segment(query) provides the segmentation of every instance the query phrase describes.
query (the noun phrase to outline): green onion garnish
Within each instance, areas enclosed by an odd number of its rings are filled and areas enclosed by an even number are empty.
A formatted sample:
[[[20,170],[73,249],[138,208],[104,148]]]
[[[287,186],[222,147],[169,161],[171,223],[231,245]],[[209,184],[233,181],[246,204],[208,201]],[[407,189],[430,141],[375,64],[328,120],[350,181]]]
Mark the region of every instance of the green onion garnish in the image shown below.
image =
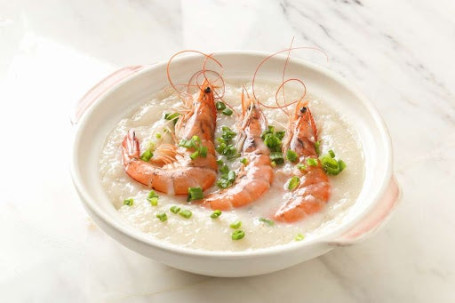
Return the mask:
[[[170,209],[171,212],[175,214],[179,213],[181,209],[180,207],[176,206],[172,206]]]
[[[297,241],[302,241],[305,237],[303,234],[299,233],[295,236],[294,240]]]
[[[268,225],[268,226],[272,226],[276,223],[275,222],[269,219],[261,217],[260,219],[259,217],[259,221],[264,223]]]
[[[277,137],[281,140],[283,139],[285,135],[285,131],[276,131],[275,134],[276,138]]]
[[[268,134],[265,136],[264,143],[272,152],[278,152],[281,148],[281,140],[276,136],[272,134]]]
[[[313,166],[318,166],[318,161],[316,159],[312,158],[307,158],[306,161],[308,165]]]
[[[226,143],[230,143],[230,140],[238,134],[236,133],[230,129],[230,128],[226,126],[222,126],[222,136],[221,136],[225,141]]]
[[[223,114],[227,116],[231,116],[233,112],[230,108],[225,108],[222,112]]]
[[[157,197],[154,197],[146,199],[149,201],[152,206],[157,206],[158,204],[158,199]]]
[[[291,162],[296,162],[298,158],[298,156],[296,152],[292,150],[288,150],[286,154],[286,158]]]
[[[300,170],[306,170],[307,169],[306,165],[305,165],[301,163],[297,164],[296,167]]]
[[[231,237],[233,241],[234,240],[239,240],[243,238],[244,238],[245,234],[245,232],[241,230],[237,230],[233,232]]]
[[[148,195],[147,198],[147,199],[150,203],[152,206],[156,206],[158,205],[158,201],[159,195],[153,190],[151,190]]]
[[[224,103],[220,101],[217,101],[215,105],[217,110],[222,110],[226,109],[226,107],[225,103]]]
[[[208,149],[206,146],[200,146],[198,152],[199,150],[199,155],[204,158],[207,157],[207,153]]]
[[[241,221],[236,221],[232,223],[231,222],[230,227],[233,229],[237,229],[241,227],[242,223]]]
[[[346,168],[346,163],[342,160],[336,160],[335,158],[335,154],[333,150],[329,150],[328,154],[321,156],[320,159],[322,167],[327,174],[330,175],[337,175],[341,172]]]
[[[213,219],[215,219],[219,217],[220,215],[221,217],[222,212],[220,210],[216,210],[209,216]]]
[[[167,221],[167,217],[166,213],[160,213],[162,214],[157,214],[156,217],[162,222],[163,222]]]
[[[133,206],[134,202],[134,199],[132,198],[128,198],[130,199],[125,199],[123,202],[123,204],[129,206]]]
[[[219,166],[223,166],[224,164],[224,162],[220,159],[216,161],[217,165]]]
[[[201,187],[192,187],[188,188],[188,196],[187,201],[199,200],[203,198],[203,191]]]
[[[162,135],[160,133],[156,133],[155,136],[157,139],[161,139]]]
[[[146,162],[148,162],[153,156],[153,152],[149,149],[147,149],[140,157],[140,159]]]
[[[292,191],[293,190],[300,184],[300,180],[299,177],[295,176],[293,176],[290,180],[288,184],[288,189]]]
[[[188,219],[189,218],[192,216],[192,212],[189,210],[186,209],[182,210],[179,212],[180,216],[181,216]]]
[[[175,126],[176,122],[177,124],[178,118],[180,114],[176,112],[176,113],[171,114],[169,113],[165,113],[164,118],[165,119],[170,121],[171,119],[173,122]]]
[[[320,142],[319,140],[315,142],[315,150],[317,155],[319,156],[320,154]]]
[[[246,166],[248,163],[248,159],[246,158],[242,158],[240,161],[242,164]]]
[[[284,160],[282,152],[271,152],[270,155],[270,159],[274,162],[276,163],[274,164],[283,164],[284,162]]]
[[[192,160],[196,159],[199,155],[199,151],[197,151],[193,152],[190,156],[190,157]]]

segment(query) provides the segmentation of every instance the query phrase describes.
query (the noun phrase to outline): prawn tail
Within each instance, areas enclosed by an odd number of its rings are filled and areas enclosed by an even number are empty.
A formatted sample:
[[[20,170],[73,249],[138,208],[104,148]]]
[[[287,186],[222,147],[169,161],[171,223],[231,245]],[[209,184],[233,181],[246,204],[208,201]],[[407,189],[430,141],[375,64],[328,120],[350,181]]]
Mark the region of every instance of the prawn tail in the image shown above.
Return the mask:
[[[122,143],[122,154],[123,162],[124,166],[128,165],[131,160],[135,159],[139,159],[140,157],[140,147],[139,142],[135,135],[134,129],[130,129],[132,130],[129,130]]]

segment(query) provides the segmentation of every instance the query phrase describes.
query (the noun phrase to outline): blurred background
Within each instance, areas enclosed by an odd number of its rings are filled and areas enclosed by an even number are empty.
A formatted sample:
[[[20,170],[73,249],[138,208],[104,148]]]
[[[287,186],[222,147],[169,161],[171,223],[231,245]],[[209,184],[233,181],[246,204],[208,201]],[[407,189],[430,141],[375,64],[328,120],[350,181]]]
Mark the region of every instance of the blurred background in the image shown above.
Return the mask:
[[[455,152],[455,2],[450,0],[427,1],[423,0],[378,1],[356,0],[313,1],[285,0],[210,1],[94,0],[26,0],[12,1],[0,0],[0,157],[3,161],[0,170],[0,302],[234,302],[274,302],[284,299],[291,302],[422,302],[455,302],[455,266]],[[117,244],[92,223],[83,209],[73,188],[68,168],[74,130],[69,118],[77,101],[97,82],[120,67],[166,61],[174,53],[183,49],[196,49],[207,52],[219,50],[257,50],[273,52],[288,47],[293,37],[294,45],[322,47],[329,57],[329,62],[317,61],[353,82],[374,104],[386,121],[394,144],[395,170],[403,189],[402,201],[392,219],[373,237],[355,246],[337,249],[323,256],[283,271],[258,277],[235,279],[220,279],[193,275],[170,268],[143,257]],[[305,58],[312,60],[312,53]]]

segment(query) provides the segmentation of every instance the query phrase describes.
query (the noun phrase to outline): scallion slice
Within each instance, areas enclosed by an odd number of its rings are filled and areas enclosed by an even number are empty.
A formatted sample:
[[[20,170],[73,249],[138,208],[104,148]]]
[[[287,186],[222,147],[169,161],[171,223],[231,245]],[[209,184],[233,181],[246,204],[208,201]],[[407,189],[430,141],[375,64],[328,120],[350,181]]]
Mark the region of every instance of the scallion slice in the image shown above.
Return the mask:
[[[309,166],[318,166],[318,162],[317,159],[311,158],[307,158],[306,161]]]
[[[241,230],[235,230],[232,234],[231,236],[232,240],[240,240],[244,238],[245,234],[245,232]]]
[[[168,221],[167,220],[167,214],[165,213],[159,213],[161,214],[157,214],[156,217],[162,222]]]
[[[148,162],[153,156],[153,152],[149,149],[147,149],[140,157],[140,159],[146,162]]]
[[[303,234],[299,233],[295,236],[294,240],[297,241],[302,241],[305,237]]]
[[[300,180],[299,177],[295,176],[293,176],[289,181],[288,185],[288,189],[292,191],[293,190],[300,184]]]
[[[222,110],[226,109],[226,107],[225,103],[224,103],[220,101],[217,101],[215,105],[217,110],[220,111],[218,110]]]
[[[227,116],[231,116],[233,113],[233,111],[229,108],[225,108],[222,112],[223,114]]]
[[[259,221],[264,223],[269,226],[273,226],[275,223],[275,222],[269,219],[261,217],[260,219],[259,217]]]
[[[188,196],[187,201],[199,200],[203,198],[203,191],[201,187],[192,187],[188,188]]]
[[[184,209],[180,211],[179,214],[181,216],[187,219],[191,217],[192,216],[192,212],[190,210]]]
[[[172,213],[177,214],[180,212],[181,208],[177,206],[175,206],[175,205],[171,207],[170,210]]]
[[[286,158],[291,162],[296,162],[298,160],[298,156],[296,152],[292,150],[287,150],[286,154]]]
[[[240,221],[236,221],[232,223],[231,222],[230,227],[233,229],[237,229],[241,227],[242,226],[242,222]]]
[[[134,199],[132,198],[128,198],[130,199],[125,199],[123,202],[123,204],[129,206],[133,206],[134,204]]]
[[[215,219],[219,217],[220,215],[221,217],[222,212],[220,210],[216,210],[209,216],[213,219]]]

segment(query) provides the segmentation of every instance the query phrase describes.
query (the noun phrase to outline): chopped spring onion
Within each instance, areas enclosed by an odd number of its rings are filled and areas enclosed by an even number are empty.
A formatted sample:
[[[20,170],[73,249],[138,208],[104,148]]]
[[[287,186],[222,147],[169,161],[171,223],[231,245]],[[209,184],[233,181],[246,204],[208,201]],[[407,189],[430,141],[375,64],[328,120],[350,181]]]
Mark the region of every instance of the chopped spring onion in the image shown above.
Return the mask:
[[[273,134],[268,134],[265,136],[264,143],[272,152],[278,152],[281,148],[281,141],[278,137]]]
[[[199,200],[203,198],[203,191],[201,187],[192,187],[188,188],[188,196],[187,201]]]
[[[288,150],[286,154],[286,158],[291,162],[296,162],[298,158],[298,156],[296,152],[292,150]]]
[[[128,199],[125,199],[123,202],[123,204],[129,206],[133,206],[134,203],[134,199],[132,198]]]
[[[155,136],[157,139],[161,139],[162,137],[163,136],[159,133],[156,133]]]
[[[199,151],[200,156],[205,158],[206,156],[207,158],[207,154],[208,148],[205,146],[200,146],[198,151]]]
[[[264,223],[269,226],[273,226],[275,223],[275,222],[269,219],[261,217],[260,219],[259,217],[259,221]]]
[[[317,155],[319,156],[320,154],[320,142],[319,140],[315,142],[315,150]]]
[[[282,152],[271,152],[270,155],[270,159],[274,162],[276,163],[274,164],[283,164],[284,162],[284,160]]]
[[[289,181],[288,185],[288,189],[292,191],[293,190],[300,184],[300,180],[299,177],[295,176],[293,176]]]
[[[193,152],[190,156],[190,157],[192,160],[196,159],[199,155],[199,151],[197,151]]]
[[[180,114],[176,112],[177,113],[165,113],[164,118],[166,120],[173,121],[174,125],[177,123],[178,119],[178,118],[180,115]]]
[[[242,222],[240,221],[236,221],[232,223],[231,222],[230,227],[233,229],[237,229],[241,227],[242,226]]]
[[[246,166],[248,163],[248,159],[246,158],[242,158],[240,161],[242,164]]]
[[[320,159],[323,168],[325,172],[329,175],[337,175],[343,171],[346,167],[345,161],[341,160],[336,160],[335,157],[335,153],[331,150],[329,150],[328,154],[321,156]]]
[[[172,206],[170,209],[171,212],[175,214],[178,214],[180,212],[181,208],[177,206]]]
[[[221,217],[222,212],[220,210],[216,210],[209,216],[213,219],[215,219],[219,217],[220,215]]]
[[[217,110],[220,111],[218,110],[222,110],[226,109],[226,107],[225,103],[224,103],[220,101],[217,101],[215,105]]]
[[[179,146],[181,146],[187,148],[193,148],[197,150],[192,153],[191,152],[190,158],[193,160],[200,156],[205,158],[207,155],[208,148],[205,146],[201,145],[201,140],[198,136],[194,136],[189,140],[183,139],[179,142]]]
[[[275,134],[276,138],[277,137],[281,140],[283,139],[285,135],[285,131],[276,131]]]
[[[244,238],[245,234],[245,232],[241,230],[237,230],[233,232],[231,237],[233,241],[234,240],[239,240],[243,238]]]
[[[313,166],[318,166],[318,162],[317,159],[311,158],[307,158],[306,161],[308,165]]]
[[[157,206],[158,204],[158,199],[157,197],[154,197],[146,199],[149,201],[152,206]]]
[[[305,237],[303,234],[299,233],[295,236],[294,240],[297,241],[302,241]]]
[[[218,166],[223,166],[224,164],[224,162],[220,159],[216,161]]]
[[[192,216],[192,212],[189,210],[186,209],[182,210],[179,212],[180,216],[181,216],[187,219],[191,217]]]
[[[225,157],[229,160],[231,160],[240,156],[233,144],[226,144],[225,142],[221,142],[216,149],[217,152],[222,155],[227,156]],[[222,140],[218,140],[219,142],[225,140],[221,138],[217,138]]]
[[[148,162],[153,156],[153,152],[149,149],[147,149],[140,157],[140,159],[146,162]]]
[[[156,217],[162,222],[163,222],[167,221],[167,217],[166,213],[160,213],[162,214],[157,214]]]
[[[221,137],[227,142],[225,143],[230,143],[230,140],[238,134],[236,133],[230,129],[230,128],[226,126],[222,126],[222,135]]]
[[[217,186],[224,189],[230,187],[234,182],[236,178],[236,175],[234,171],[230,171],[227,165],[223,165],[220,169],[221,176],[220,177],[217,181]]]
[[[225,108],[222,112],[223,114],[227,116],[231,116],[233,113],[233,111],[229,108]]]
[[[147,199],[150,203],[152,206],[156,206],[158,205],[158,201],[159,195],[153,190],[151,190],[148,195],[147,198]]]
[[[300,170],[306,170],[307,169],[306,165],[305,165],[301,163],[297,164],[296,167]]]

